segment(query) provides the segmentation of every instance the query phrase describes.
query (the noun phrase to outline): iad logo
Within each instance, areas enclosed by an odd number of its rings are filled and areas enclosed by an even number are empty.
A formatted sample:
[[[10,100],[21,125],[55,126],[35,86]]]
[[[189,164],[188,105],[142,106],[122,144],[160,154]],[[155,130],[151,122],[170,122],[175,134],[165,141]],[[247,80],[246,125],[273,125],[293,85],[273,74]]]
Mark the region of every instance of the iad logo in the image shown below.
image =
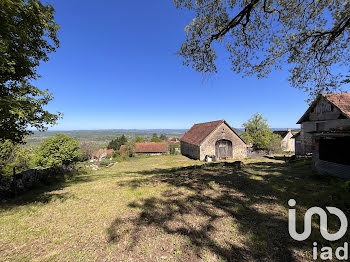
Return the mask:
[[[289,209],[289,223],[288,227],[290,236],[294,239],[298,241],[304,241],[310,236],[312,228],[311,225],[312,220],[312,216],[316,214],[320,217],[320,232],[323,237],[324,238],[329,241],[335,241],[340,239],[346,234],[348,226],[348,222],[347,218],[343,212],[339,209],[335,207],[326,207],[329,213],[335,215],[339,218],[340,222],[340,229],[335,233],[329,233],[327,225],[327,214],[322,208],[318,207],[313,207],[308,209],[304,217],[304,229],[303,233],[296,232],[296,209]],[[344,242],[344,247],[340,247],[336,249],[335,254],[338,260],[348,260],[348,243]],[[331,247],[322,247],[320,258],[323,260],[327,260],[332,259],[333,252]],[[314,242],[313,253],[313,257],[316,261],[317,257],[317,244],[318,243]],[[296,205],[296,201],[294,199],[290,199],[288,203],[290,207],[294,207]],[[344,253],[341,256],[340,252]]]

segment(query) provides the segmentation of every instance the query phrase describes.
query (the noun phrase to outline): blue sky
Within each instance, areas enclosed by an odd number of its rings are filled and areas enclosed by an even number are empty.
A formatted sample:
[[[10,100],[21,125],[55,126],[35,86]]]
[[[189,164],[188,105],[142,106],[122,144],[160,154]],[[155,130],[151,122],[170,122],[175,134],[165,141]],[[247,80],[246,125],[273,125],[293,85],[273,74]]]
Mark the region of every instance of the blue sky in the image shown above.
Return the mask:
[[[188,128],[196,123],[220,119],[226,119],[233,127],[240,127],[254,112],[260,112],[267,118],[271,127],[296,127],[296,122],[307,108],[306,99],[308,95],[290,86],[287,80],[288,73],[284,71],[273,72],[268,78],[260,80],[255,77],[243,78],[229,70],[230,62],[224,58],[218,59],[219,73],[209,77],[205,77],[191,69],[183,66],[180,58],[175,53],[185,38],[184,28],[192,19],[191,14],[183,10],[177,10],[171,1],[157,0],[150,1],[78,0],[71,1],[49,0],[56,10],[56,21],[61,27],[59,34],[60,48],[50,56],[50,61],[39,66],[38,72],[43,76],[35,83],[40,89],[48,89],[54,94],[54,99],[46,108],[53,112],[61,111],[65,117],[49,130],[137,128],[141,129],[160,128]]]

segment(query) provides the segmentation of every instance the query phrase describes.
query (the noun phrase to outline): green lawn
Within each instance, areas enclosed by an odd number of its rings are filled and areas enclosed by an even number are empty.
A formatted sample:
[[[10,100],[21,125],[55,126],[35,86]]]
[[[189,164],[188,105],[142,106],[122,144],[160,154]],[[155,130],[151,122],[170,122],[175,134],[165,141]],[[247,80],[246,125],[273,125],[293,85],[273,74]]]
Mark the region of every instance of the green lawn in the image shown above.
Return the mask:
[[[302,227],[302,213],[312,206],[335,206],[341,209],[350,217],[349,184],[339,179],[312,175],[308,161],[291,164],[276,159],[244,160],[242,167],[223,163],[194,168],[203,163],[178,156],[169,155],[134,159],[120,163],[108,169],[82,173],[65,182],[49,186],[44,186],[26,194],[19,199],[0,204],[0,261],[9,261],[178,261],[311,261],[312,242],[317,241],[320,245],[330,245],[322,239],[319,233],[317,219],[313,225],[314,229],[310,238],[303,242],[294,241],[288,234],[288,208],[287,201],[291,198],[297,199],[297,213]],[[337,219],[332,218],[329,222],[330,229],[336,230],[338,225]],[[338,246],[349,238],[349,233],[341,240],[331,245]]]

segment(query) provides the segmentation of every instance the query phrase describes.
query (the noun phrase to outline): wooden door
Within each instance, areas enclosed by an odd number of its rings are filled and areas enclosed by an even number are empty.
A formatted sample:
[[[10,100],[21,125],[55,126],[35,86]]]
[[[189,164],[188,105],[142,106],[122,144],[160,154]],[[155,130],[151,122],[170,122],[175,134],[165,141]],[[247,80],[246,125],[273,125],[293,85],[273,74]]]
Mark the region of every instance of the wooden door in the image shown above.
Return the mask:
[[[232,157],[233,154],[232,149],[232,142],[228,140],[221,140],[217,141],[215,146],[216,156],[218,159],[222,159],[228,157]]]

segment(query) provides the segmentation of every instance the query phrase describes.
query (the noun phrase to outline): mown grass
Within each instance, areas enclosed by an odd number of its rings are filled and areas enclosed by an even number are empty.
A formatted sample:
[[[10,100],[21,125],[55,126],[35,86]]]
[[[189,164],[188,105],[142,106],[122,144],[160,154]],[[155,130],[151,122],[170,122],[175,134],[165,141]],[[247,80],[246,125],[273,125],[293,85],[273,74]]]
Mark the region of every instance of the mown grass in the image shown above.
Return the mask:
[[[0,261],[7,261],[196,261],[311,261],[312,241],[318,241],[319,247],[330,244],[324,241],[317,230],[318,224],[315,218],[313,234],[306,242],[298,242],[291,239],[288,233],[288,201],[291,197],[297,200],[297,213],[299,217],[299,231],[302,230],[302,214],[311,206],[335,206],[343,210],[349,218],[349,184],[339,179],[312,174],[309,161],[291,164],[275,159],[246,160],[241,168],[224,164],[207,165],[197,168],[202,163],[179,156],[155,156],[144,158],[138,158],[119,163],[111,168],[80,174],[64,182],[39,188],[15,200],[0,204]],[[330,229],[337,230],[338,220],[333,217],[329,222]],[[349,237],[349,232],[342,240],[331,244],[335,246],[340,245]]]

